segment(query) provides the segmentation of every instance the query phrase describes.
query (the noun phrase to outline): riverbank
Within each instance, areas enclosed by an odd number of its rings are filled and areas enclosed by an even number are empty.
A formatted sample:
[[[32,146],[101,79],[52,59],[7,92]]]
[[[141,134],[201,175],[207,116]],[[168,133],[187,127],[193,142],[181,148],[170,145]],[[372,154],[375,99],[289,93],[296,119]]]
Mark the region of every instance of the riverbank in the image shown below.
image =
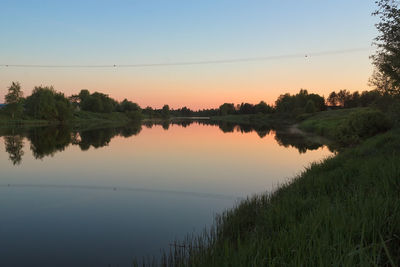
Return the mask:
[[[3,114],[0,114],[0,127],[13,127],[17,126],[22,127],[45,126],[50,125],[58,125],[81,126],[106,125],[114,126],[126,124],[132,121],[126,114],[121,112],[103,113],[97,113],[85,111],[76,111],[73,115],[72,119],[64,122],[56,121],[42,120],[38,120],[27,117],[20,119],[13,119]]]
[[[184,266],[351,266],[398,266],[400,262],[400,179],[400,130],[398,127],[385,133],[376,135],[354,146],[345,149],[335,156],[313,164],[307,168],[290,182],[280,187],[277,191],[252,197],[242,202],[236,207],[218,216],[213,227],[201,236],[190,238],[183,244],[185,248],[174,251],[169,260],[170,265]],[[341,110],[316,114],[300,123],[300,129],[319,129],[326,136],[345,121],[354,110]]]
[[[210,117],[210,121],[214,121],[231,123],[244,124],[250,124],[259,126],[280,127],[289,126],[295,123],[296,120],[284,114],[243,114],[241,115],[236,115],[216,116]]]

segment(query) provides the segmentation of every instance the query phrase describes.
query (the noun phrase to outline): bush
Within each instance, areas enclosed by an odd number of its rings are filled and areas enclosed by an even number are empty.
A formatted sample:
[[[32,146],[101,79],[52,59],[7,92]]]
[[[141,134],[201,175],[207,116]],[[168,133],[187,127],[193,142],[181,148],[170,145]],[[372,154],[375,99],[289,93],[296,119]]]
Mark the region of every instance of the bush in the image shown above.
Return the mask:
[[[392,127],[392,123],[384,113],[378,110],[366,109],[368,110],[362,110],[351,113],[348,119],[343,122],[338,128],[335,134],[336,138],[341,144],[346,145],[351,145],[359,143],[362,140],[372,136],[378,133],[384,132],[388,130]]]
[[[391,121],[397,126],[399,126],[400,124],[400,102],[397,102],[393,104],[388,108],[387,113]]]
[[[67,98],[62,93],[56,92],[52,86],[48,87],[38,86],[40,87],[35,87],[31,95],[26,99],[25,104],[25,114],[36,119],[66,121],[72,118],[73,113],[71,104]]]
[[[314,102],[312,100],[308,100],[306,105],[305,108],[305,112],[308,113],[314,113],[316,112],[316,108]]]

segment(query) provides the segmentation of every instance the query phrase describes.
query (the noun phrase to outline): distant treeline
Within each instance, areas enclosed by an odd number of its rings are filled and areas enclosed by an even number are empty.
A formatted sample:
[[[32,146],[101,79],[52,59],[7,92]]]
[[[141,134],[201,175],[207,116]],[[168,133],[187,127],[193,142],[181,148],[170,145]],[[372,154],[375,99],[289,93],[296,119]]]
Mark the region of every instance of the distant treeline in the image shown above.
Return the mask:
[[[34,88],[31,95],[25,98],[23,96],[20,84],[14,81],[9,88],[5,100],[6,106],[2,108],[2,112],[8,115],[13,119],[33,119],[65,122],[74,118],[75,112],[84,111],[99,113],[110,113],[115,112],[124,113],[130,120],[138,120],[143,117],[150,118],[158,118],[165,119],[170,117],[217,116],[252,114],[284,114],[288,116],[296,117],[303,114],[307,114],[325,110],[328,108],[341,108],[364,107],[374,105],[385,107],[383,106],[393,102],[393,94],[380,90],[376,90],[351,93],[345,89],[338,92],[332,92],[327,99],[315,93],[310,93],[306,90],[302,89],[296,94],[292,95],[287,93],[279,96],[274,105],[270,105],[263,101],[257,104],[243,103],[235,105],[234,103],[225,103],[214,109],[192,110],[186,107],[175,109],[170,109],[169,105],[165,105],[160,109],[155,109],[151,107],[141,108],[138,104],[126,99],[120,102],[105,94],[97,92],[91,93],[87,89],[81,90],[79,94],[67,97],[62,93],[57,91],[51,86],[38,86]]]

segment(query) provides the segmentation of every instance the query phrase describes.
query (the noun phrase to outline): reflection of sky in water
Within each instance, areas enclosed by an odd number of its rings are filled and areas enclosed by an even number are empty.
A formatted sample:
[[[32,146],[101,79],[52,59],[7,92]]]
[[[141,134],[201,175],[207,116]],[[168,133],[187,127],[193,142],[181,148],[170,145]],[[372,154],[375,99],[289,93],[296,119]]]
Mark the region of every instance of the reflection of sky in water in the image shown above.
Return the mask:
[[[0,203],[1,220],[0,225],[0,259],[9,266],[39,265],[46,266],[69,266],[109,264],[129,265],[133,257],[149,254],[157,255],[161,248],[168,248],[168,244],[176,238],[181,238],[187,233],[200,230],[211,223],[214,215],[234,205],[238,198],[272,189],[300,171],[312,161],[319,160],[331,154],[325,147],[299,154],[296,148],[279,146],[271,132],[262,139],[254,132],[243,134],[237,131],[224,133],[216,127],[193,124],[185,128],[172,124],[166,132],[160,125],[149,128],[144,127],[138,135],[127,138],[118,136],[112,139],[108,146],[96,149],[91,147],[85,152],[75,145],[70,145],[63,151],[39,160],[33,159],[29,141],[25,139],[24,154],[20,166],[13,166],[5,151],[4,138],[0,138]]]

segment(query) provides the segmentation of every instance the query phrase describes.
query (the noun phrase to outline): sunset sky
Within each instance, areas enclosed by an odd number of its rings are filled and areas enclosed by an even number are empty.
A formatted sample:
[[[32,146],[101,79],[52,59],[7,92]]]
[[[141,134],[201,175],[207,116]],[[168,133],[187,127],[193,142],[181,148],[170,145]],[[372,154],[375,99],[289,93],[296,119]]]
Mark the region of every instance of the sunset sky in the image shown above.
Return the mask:
[[[143,106],[161,107],[165,103],[174,108],[185,106],[195,109],[216,107],[225,102],[248,102],[255,103],[261,100],[271,103],[284,92],[296,93],[301,87],[326,96],[333,90],[347,89],[352,91],[368,89],[368,79],[372,72],[370,56],[374,50],[371,44],[378,31],[373,27],[377,20],[371,14],[375,8],[374,0],[293,0],[281,1],[275,0],[251,1],[247,0],[159,1],[107,1],[103,0],[35,1],[1,0],[0,22],[0,104],[11,81],[19,81],[23,87],[25,95],[29,95],[35,85],[51,85],[68,95],[75,94],[84,88],[105,93],[118,100],[127,98]],[[302,57],[289,57],[263,61],[215,64],[129,68],[29,68],[5,67],[6,64],[61,65],[110,65],[209,61],[241,58],[289,55],[309,55]],[[312,55],[327,51],[340,51],[350,49],[360,49],[349,53],[326,55]]]

